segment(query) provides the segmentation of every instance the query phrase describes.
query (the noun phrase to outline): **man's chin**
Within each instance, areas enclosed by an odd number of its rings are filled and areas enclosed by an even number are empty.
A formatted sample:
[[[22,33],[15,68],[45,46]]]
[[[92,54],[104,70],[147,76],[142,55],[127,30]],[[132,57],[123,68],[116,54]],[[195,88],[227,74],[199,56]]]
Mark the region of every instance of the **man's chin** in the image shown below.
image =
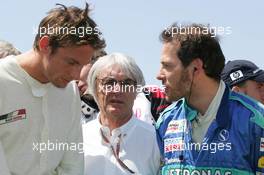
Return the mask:
[[[52,84],[58,88],[64,88],[69,84],[67,83],[60,83],[52,82]]]
[[[121,113],[121,109],[116,107],[111,107],[108,111],[113,114],[116,114]]]
[[[122,106],[123,107],[119,106],[109,106],[107,110],[108,113],[114,116],[123,116],[124,114],[124,107]]]
[[[169,101],[173,101],[172,98],[173,100],[173,96],[171,94],[167,93],[166,92],[165,97],[166,101],[171,102]]]
[[[166,95],[165,98],[168,103],[170,100],[169,96]]]
[[[178,101],[180,98],[181,100],[181,98],[173,96],[167,95],[166,93],[165,98],[167,102],[171,102]]]

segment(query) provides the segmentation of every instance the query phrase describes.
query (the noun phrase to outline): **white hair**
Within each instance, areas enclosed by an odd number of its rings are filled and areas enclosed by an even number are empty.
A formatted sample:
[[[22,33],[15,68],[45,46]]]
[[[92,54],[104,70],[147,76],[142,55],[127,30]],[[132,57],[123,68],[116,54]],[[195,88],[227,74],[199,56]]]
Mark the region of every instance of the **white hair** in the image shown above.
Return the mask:
[[[119,65],[126,75],[127,76],[131,78],[140,86],[144,86],[145,82],[142,71],[141,70],[136,63],[133,58],[130,57],[120,53],[113,53],[108,55],[101,57],[94,63],[89,72],[88,79],[87,78],[88,86],[88,92],[94,97],[95,101],[97,101],[96,92],[96,79],[100,73],[104,71],[105,69],[110,67],[114,65]]]

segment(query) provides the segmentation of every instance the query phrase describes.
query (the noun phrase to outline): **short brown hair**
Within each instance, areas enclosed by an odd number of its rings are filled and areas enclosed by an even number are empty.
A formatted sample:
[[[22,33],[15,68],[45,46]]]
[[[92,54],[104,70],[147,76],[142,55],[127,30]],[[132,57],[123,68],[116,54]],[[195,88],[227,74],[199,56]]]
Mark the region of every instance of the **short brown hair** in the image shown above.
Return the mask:
[[[180,26],[176,23],[166,29],[161,33],[160,38],[163,43],[169,43],[178,42],[180,45],[177,55],[184,67],[187,67],[194,59],[198,58],[202,60],[203,64],[203,68],[207,76],[219,81],[221,77],[221,72],[224,67],[225,63],[225,58],[222,52],[218,39],[215,34],[215,31],[208,26],[200,24],[195,24]],[[207,30],[210,29],[210,31]]]
[[[38,27],[38,32],[35,38],[34,43],[34,49],[39,50],[38,42],[42,36],[49,36],[49,46],[51,46],[52,52],[53,54],[57,48],[62,47],[69,47],[74,46],[89,45],[96,50],[104,48],[106,46],[105,41],[102,37],[102,35],[96,24],[89,16],[89,5],[86,3],[85,9],[81,9],[73,6],[67,7],[61,4],[55,4],[60,6],[60,7],[52,9],[45,18],[43,18]]]

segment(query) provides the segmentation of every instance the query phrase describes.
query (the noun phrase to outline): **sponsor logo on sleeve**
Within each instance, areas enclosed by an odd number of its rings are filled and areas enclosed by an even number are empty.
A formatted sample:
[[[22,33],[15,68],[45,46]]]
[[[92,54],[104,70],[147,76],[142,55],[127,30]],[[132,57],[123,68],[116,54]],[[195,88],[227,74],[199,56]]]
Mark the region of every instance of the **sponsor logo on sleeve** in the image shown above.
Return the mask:
[[[177,151],[181,151],[184,150],[184,143],[181,137],[177,137],[179,138],[169,138],[164,140],[164,151],[165,153]]]
[[[186,132],[187,128],[187,120],[185,119],[181,119],[183,120],[173,120],[170,122],[169,122],[166,132],[166,134],[177,133],[179,133]]]

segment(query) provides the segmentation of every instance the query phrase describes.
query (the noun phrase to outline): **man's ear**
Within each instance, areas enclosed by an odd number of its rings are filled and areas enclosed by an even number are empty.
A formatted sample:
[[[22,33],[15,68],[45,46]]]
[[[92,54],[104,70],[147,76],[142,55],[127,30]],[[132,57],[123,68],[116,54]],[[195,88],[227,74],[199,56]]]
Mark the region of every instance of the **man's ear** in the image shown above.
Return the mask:
[[[193,60],[191,64],[192,64],[192,68],[193,74],[196,73],[200,73],[201,71],[202,69],[203,71],[203,63],[201,59],[199,58],[197,58]]]
[[[240,88],[237,86],[233,86],[231,90],[235,92],[241,92]]]
[[[49,42],[49,38],[46,34],[45,36],[41,37],[38,44],[39,44],[39,48],[40,52],[47,53],[51,52],[50,51]]]

